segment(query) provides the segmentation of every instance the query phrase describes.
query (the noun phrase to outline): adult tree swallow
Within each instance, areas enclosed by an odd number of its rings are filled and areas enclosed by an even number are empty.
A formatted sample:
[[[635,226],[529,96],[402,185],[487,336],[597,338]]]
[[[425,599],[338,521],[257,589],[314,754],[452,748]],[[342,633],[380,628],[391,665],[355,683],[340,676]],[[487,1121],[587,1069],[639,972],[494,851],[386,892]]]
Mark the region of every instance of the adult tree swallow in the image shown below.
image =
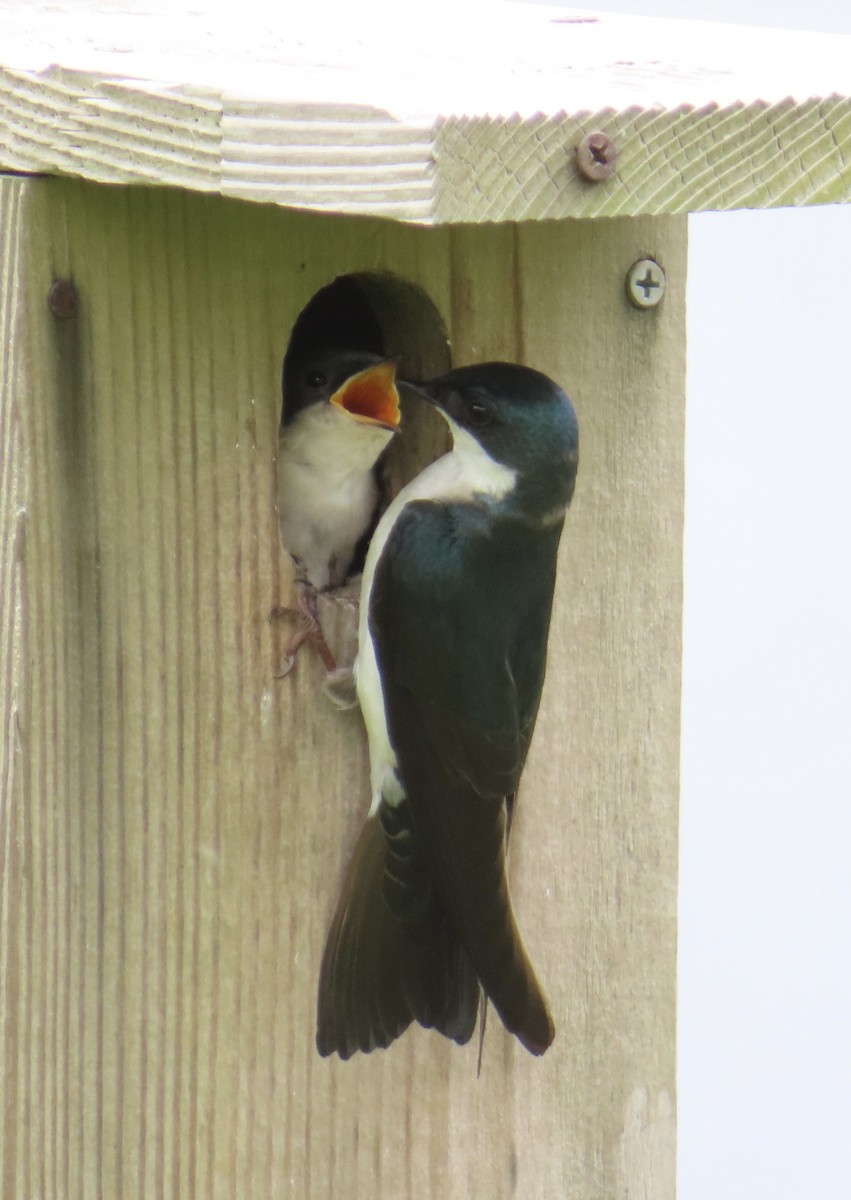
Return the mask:
[[[509,1029],[532,1054],[544,1054],[555,1034],[549,1008],[514,921],[506,874],[507,826],[534,728],[543,682],[559,540],[576,479],[579,426],[565,392],[543,374],[514,364],[490,363],[456,369],[417,390],[447,418],[454,447],[402,489],[380,520],[367,555],[361,592],[357,688],[369,740],[373,803],[351,859],[326,941],[319,981],[317,1046],[320,1054],[350,1055],[389,1045],[414,1020],[464,1044],[474,1031],[481,988]]]
[[[377,463],[400,424],[399,398],[395,382],[395,362],[363,351],[331,348],[312,351],[285,365],[283,382],[284,402],[278,452],[279,519],[282,542],[296,562],[302,584],[300,607],[308,628],[289,645],[289,665],[299,645],[310,636],[330,671],[335,667],[320,630],[316,606],[316,592],[342,585],[350,574],[362,569],[366,541],[376,522],[379,497]]]

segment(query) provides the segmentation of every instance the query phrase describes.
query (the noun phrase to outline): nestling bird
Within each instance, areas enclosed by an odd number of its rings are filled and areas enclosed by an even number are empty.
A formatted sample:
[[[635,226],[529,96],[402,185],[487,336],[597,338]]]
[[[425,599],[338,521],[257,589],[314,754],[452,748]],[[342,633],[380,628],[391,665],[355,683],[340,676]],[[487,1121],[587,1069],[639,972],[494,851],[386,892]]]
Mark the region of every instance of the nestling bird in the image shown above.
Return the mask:
[[[290,666],[298,646],[310,637],[330,671],[335,665],[319,628],[315,593],[342,585],[350,574],[362,568],[365,544],[377,518],[379,488],[375,467],[400,424],[399,398],[395,382],[396,362],[362,351],[332,348],[313,351],[284,366],[284,403],[278,452],[279,519],[282,542],[296,562],[302,584],[300,608],[308,627],[289,644]]]
[[[543,682],[559,540],[576,479],[579,425],[565,392],[543,374],[510,363],[488,363],[457,369],[417,390],[447,418],[454,448],[404,487],[381,518],[369,548],[363,575],[356,679],[369,740],[372,805],[352,856],[328,934],[319,981],[317,1046],[320,1054],[344,1057],[389,1045],[414,1020],[464,1044],[474,1031],[481,986],[507,1028],[533,1054],[543,1054],[554,1039],[554,1022],[514,920],[506,876],[506,828],[534,729]]]

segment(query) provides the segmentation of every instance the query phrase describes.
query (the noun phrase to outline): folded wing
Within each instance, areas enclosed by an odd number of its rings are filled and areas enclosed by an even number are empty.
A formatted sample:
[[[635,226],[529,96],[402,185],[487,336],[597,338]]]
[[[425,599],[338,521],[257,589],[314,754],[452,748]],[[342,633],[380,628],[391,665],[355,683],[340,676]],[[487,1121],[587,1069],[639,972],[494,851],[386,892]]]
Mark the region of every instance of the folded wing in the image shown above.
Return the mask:
[[[521,521],[508,521],[493,538],[495,514],[475,505],[438,505],[423,501],[410,504],[396,523],[377,568],[369,622],[382,677],[389,732],[410,812],[411,826],[435,891],[485,990],[508,1029],[534,1054],[544,1053],[554,1037],[554,1027],[545,998],[520,936],[511,906],[506,871],[506,812],[516,793],[535,722],[543,681],[559,529],[533,530]]]

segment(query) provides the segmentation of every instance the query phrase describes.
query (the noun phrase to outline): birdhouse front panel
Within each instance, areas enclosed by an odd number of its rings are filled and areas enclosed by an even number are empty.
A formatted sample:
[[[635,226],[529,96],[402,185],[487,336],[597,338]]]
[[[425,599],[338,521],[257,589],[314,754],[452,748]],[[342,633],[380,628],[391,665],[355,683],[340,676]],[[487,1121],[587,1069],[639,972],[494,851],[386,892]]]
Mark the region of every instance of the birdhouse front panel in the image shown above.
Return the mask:
[[[676,824],[678,784],[686,230],[684,217],[421,228],[365,218],[311,214],[161,189],[5,177],[0,186],[7,327],[0,421],[5,479],[3,603],[5,771],[0,823],[0,1072],[7,1129],[26,1113],[25,1131],[5,1140],[0,1175],[10,1196],[407,1197],[673,1196]],[[292,497],[278,461],[286,371],[331,325],[371,364],[393,358],[398,379],[432,379],[452,367],[498,360],[541,370],[572,397],[581,432],[578,484],[561,543],[543,701],[512,821],[508,868],[515,918],[550,1005],[556,1038],[541,1058],[528,1053],[489,1010],[479,1066],[477,1036],[463,1047],[415,1024],[386,1050],[320,1058],[315,1042],[319,961],[344,869],[370,802],[365,733],[358,709],[339,710],[322,690],[327,670],[308,639],[289,663],[300,617],[297,571],[278,516]],[[445,425],[401,388],[401,428],[382,463],[385,502],[448,445]],[[316,610],[335,663],[352,665],[357,589],[345,600],[319,594]],[[631,268],[646,260],[631,288],[664,300],[641,307],[627,293]]]

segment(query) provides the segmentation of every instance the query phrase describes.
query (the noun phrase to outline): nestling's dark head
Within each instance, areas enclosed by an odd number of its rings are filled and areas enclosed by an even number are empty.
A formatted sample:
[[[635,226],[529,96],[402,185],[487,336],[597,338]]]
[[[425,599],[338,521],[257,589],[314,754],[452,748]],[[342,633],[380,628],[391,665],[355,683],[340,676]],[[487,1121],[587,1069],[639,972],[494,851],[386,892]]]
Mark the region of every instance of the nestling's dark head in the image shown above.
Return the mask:
[[[572,403],[562,389],[545,375],[533,369],[512,363],[492,362],[458,368],[439,378],[416,387],[422,394],[444,412],[450,421],[473,436],[492,459],[517,471],[519,479],[555,488],[568,502],[572,496],[578,461],[578,423]]]
[[[316,404],[330,402],[357,419],[382,425],[387,428],[399,428],[398,396],[395,386],[395,362],[365,351],[335,348],[314,350],[285,363],[283,375],[283,404],[282,426],[289,425],[299,413]]]

